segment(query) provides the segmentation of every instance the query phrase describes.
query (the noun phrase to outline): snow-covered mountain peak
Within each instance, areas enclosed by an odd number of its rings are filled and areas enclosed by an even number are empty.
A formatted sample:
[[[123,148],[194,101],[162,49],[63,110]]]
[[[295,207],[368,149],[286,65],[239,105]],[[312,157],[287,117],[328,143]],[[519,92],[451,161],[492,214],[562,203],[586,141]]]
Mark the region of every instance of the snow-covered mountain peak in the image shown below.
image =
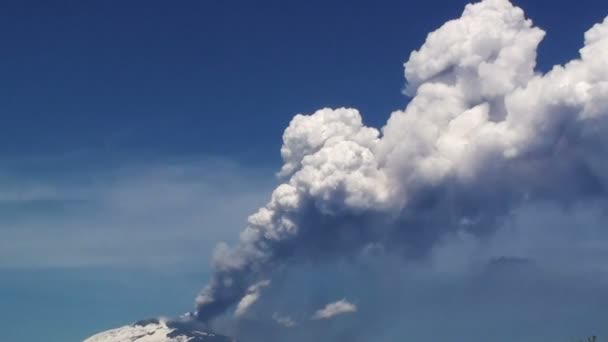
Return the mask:
[[[155,319],[139,321],[130,325],[101,332],[84,340],[84,342],[184,342],[234,342],[234,340],[225,336],[216,334],[196,326],[190,322],[170,321]]]

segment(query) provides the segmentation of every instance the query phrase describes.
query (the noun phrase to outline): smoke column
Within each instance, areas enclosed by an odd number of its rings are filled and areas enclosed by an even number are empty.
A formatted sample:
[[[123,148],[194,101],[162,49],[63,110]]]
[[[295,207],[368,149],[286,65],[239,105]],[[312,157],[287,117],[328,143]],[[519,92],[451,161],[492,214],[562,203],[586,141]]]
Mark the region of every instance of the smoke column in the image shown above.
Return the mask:
[[[477,234],[489,234],[510,211],[523,204],[545,201],[567,205],[605,197],[608,175],[608,19],[586,31],[580,57],[543,75],[535,72],[536,50],[545,33],[524,16],[523,11],[506,0],[486,0],[466,7],[460,18],[448,22],[429,35],[421,48],[413,52],[405,64],[406,92],[412,99],[405,110],[393,112],[381,131],[364,125],[357,109],[322,109],[310,115],[296,115],[283,135],[281,183],[274,191],[268,204],[251,215],[236,247],[218,246],[214,255],[214,275],[196,300],[196,316],[202,321],[208,321],[239,303],[253,285],[270,278],[276,270],[299,260],[327,260],[356,253],[372,244],[401,251],[405,257],[422,257],[443,234],[463,230]]]

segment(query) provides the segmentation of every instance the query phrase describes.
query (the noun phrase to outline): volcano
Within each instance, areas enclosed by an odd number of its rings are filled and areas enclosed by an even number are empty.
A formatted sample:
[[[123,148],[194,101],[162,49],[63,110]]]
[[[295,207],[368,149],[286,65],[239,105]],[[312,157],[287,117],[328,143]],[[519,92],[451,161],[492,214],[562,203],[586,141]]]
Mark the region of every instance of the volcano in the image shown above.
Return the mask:
[[[217,334],[201,327],[189,321],[169,321],[157,319],[149,319],[136,322],[132,324],[118,328],[109,330],[99,333],[84,340],[83,342],[180,342],[237,342],[236,340],[229,337]]]

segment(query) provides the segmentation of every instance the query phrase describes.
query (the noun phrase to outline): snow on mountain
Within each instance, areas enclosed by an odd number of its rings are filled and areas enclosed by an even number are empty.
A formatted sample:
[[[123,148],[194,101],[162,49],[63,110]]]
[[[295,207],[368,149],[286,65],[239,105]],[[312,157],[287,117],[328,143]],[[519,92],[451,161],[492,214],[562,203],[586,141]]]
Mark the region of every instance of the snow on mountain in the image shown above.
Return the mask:
[[[174,322],[166,321],[155,319],[150,319],[137,322],[131,325],[109,330],[99,333],[84,340],[83,342],[180,342],[234,342],[236,341],[228,337],[200,329],[187,322],[182,322],[178,321]]]

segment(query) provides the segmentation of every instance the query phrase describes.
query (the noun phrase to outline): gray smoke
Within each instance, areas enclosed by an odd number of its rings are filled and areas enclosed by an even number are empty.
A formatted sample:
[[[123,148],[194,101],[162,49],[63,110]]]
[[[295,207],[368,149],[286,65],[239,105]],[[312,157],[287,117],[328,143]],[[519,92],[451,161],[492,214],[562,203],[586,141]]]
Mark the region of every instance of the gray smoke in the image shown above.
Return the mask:
[[[395,249],[407,257],[423,257],[445,234],[462,231],[473,234],[490,234],[505,216],[524,203],[549,202],[570,205],[605,197],[608,181],[608,19],[587,31],[580,57],[541,75],[535,72],[537,48],[545,33],[524,16],[523,11],[506,0],[486,0],[466,7],[460,18],[448,22],[428,36],[422,47],[412,53],[405,64],[406,92],[413,98],[405,110],[393,112],[381,131],[364,125],[357,109],[322,109],[310,115],[296,115],[283,135],[281,183],[274,191],[268,204],[250,216],[237,246],[219,245],[214,256],[214,275],[196,300],[196,316],[206,322],[237,304],[246,296],[260,295],[250,287],[271,278],[274,272],[299,261],[324,261],[353,255],[373,246]]]

